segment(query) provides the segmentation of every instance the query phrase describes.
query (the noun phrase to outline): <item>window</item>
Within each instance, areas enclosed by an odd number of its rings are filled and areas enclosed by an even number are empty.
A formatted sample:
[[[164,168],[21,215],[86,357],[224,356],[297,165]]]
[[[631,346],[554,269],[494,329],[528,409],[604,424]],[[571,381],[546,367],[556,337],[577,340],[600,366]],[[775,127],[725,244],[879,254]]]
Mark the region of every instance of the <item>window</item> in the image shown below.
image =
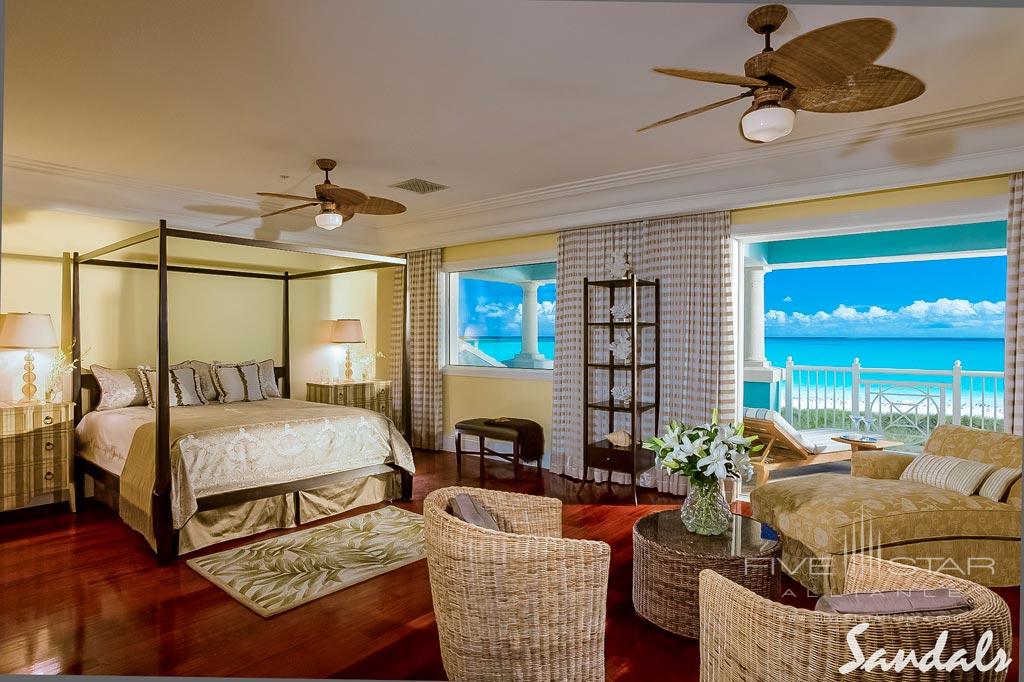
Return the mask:
[[[554,356],[554,329],[556,290],[554,261],[491,268],[471,269],[448,273],[448,365],[460,366],[529,369],[552,369]]]

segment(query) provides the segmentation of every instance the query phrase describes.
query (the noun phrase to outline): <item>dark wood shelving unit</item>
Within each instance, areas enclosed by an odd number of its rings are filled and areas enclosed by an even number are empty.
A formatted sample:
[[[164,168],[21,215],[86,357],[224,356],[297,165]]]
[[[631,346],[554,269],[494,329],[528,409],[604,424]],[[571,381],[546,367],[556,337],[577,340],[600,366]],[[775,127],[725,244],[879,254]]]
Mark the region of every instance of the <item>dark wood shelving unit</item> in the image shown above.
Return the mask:
[[[584,463],[583,478],[585,482],[591,467],[630,474],[635,504],[637,500],[636,479],[641,472],[654,465],[653,453],[642,448],[644,414],[654,411],[654,429],[658,425],[660,414],[660,280],[643,280],[632,275],[623,279],[600,280],[584,279],[584,415],[583,434]],[[590,442],[592,418],[595,412],[607,412],[609,432],[617,429],[616,414],[629,414],[629,432],[632,436],[633,445],[622,447],[613,445],[606,439]],[[590,334],[593,329],[605,329],[602,344],[613,342],[618,330],[630,330],[631,348],[630,361],[616,361],[612,352],[608,350],[607,361],[597,360],[591,356]],[[591,319],[591,293],[601,289],[608,290],[607,320]],[[616,385],[616,372],[627,373],[630,386],[630,399],[628,403],[614,401],[611,391]],[[616,296],[628,295],[631,313],[629,320],[614,320],[610,308],[616,304]],[[604,372],[608,380],[608,396],[591,396],[591,372]],[[653,320],[640,320],[645,296],[653,297]],[[653,401],[643,401],[644,388],[651,386]]]

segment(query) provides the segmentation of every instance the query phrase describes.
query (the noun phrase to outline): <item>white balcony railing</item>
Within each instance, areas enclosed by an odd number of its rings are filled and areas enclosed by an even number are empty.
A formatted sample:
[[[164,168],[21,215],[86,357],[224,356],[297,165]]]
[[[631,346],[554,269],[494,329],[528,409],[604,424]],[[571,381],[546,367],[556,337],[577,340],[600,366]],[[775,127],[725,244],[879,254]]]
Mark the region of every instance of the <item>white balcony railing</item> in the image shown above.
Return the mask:
[[[862,430],[883,433],[906,444],[909,449],[919,449],[935,426],[944,423],[963,424],[989,430],[1002,430],[1004,377],[1003,371],[965,371],[957,360],[950,369],[863,368],[856,357],[851,366],[796,365],[790,356],[786,361],[783,410],[787,419],[798,429],[829,428]]]

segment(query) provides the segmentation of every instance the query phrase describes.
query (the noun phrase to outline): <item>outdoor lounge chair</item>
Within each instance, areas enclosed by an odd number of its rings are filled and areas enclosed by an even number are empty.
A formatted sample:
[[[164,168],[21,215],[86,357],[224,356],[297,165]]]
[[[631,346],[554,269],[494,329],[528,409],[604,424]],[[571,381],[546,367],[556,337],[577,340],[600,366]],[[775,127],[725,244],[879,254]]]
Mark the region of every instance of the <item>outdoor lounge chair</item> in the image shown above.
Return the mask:
[[[811,440],[798,431],[776,411],[766,409],[744,408],[743,424],[745,434],[758,436],[757,443],[763,444],[764,448],[752,456],[755,472],[755,487],[768,481],[772,471],[852,459],[852,451],[849,445],[832,441],[828,433]]]

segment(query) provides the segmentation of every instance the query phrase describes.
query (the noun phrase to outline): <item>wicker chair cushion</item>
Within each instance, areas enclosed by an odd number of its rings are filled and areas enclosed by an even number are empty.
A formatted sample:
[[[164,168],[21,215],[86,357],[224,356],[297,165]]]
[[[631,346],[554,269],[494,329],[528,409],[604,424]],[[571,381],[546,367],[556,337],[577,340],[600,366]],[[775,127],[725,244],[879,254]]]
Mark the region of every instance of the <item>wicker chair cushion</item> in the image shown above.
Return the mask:
[[[949,616],[971,611],[971,605],[961,593],[951,589],[870,592],[823,596],[816,602],[815,611],[834,613],[863,615]]]
[[[487,509],[472,496],[461,492],[453,497],[451,503],[451,513],[457,518],[478,527],[497,531],[499,528],[496,522]]]

